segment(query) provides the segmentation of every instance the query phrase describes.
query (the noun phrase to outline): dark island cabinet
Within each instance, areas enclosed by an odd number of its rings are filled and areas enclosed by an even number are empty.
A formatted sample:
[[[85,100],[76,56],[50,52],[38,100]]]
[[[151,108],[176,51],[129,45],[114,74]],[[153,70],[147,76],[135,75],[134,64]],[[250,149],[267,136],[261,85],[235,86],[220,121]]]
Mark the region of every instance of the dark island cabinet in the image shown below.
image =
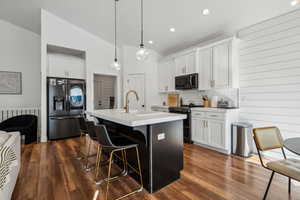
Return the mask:
[[[141,126],[131,127],[98,118],[99,123],[105,124],[108,130],[109,134],[121,136],[139,145],[139,151],[141,163],[144,189],[151,193],[155,192],[175,181],[180,178],[180,172],[183,168],[183,121],[181,120],[162,123]],[[136,168],[138,168],[135,151],[127,150],[127,159],[129,164]],[[133,177],[136,181],[140,181],[138,177],[133,171],[129,171],[129,175]],[[120,167],[123,167],[120,162]]]

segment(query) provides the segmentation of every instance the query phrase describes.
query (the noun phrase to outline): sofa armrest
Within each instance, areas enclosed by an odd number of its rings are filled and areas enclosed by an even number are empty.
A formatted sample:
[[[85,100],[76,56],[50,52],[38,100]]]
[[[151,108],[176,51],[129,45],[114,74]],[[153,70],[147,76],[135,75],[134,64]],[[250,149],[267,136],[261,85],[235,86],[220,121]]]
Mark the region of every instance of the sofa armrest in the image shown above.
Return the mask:
[[[18,175],[20,170],[21,160],[21,142],[20,133],[18,132],[13,132],[9,133],[3,133],[9,135],[9,138],[4,142],[3,146],[9,147],[9,150],[13,150],[12,151],[15,156],[15,157],[14,161],[10,163],[8,178],[7,176],[3,187],[0,191],[0,197],[4,199],[11,199],[12,194],[17,181]]]

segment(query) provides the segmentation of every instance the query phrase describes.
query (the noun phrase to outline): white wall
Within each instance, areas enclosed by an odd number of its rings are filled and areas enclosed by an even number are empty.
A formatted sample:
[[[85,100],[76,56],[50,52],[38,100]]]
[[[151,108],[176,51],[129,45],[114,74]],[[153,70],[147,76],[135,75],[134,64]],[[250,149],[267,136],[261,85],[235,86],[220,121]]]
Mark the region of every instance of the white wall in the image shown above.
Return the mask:
[[[128,77],[129,74],[137,74],[141,73],[145,75],[145,102],[146,108],[147,110],[151,109],[151,105],[155,105],[159,104],[160,100],[160,98],[158,92],[157,67],[159,56],[156,52],[152,51],[151,51],[150,55],[146,61],[138,61],[136,58],[136,53],[138,49],[137,47],[127,46],[123,46],[122,51],[122,59],[123,77],[124,83],[123,81],[123,86],[124,96],[127,91],[128,91],[127,87],[127,83],[126,81]]]
[[[57,77],[72,78],[81,79],[85,79],[86,77],[86,72],[85,59],[81,57],[77,56],[59,53],[48,52],[47,56],[48,60],[47,67],[47,74],[48,76]]]
[[[41,77],[40,72],[40,36],[34,33],[17,26],[11,24],[7,22],[0,20],[0,31],[1,35],[0,40],[0,71],[7,71],[22,72],[22,95],[0,95],[0,107],[5,108],[17,108],[36,107],[40,107],[40,81]]]
[[[240,116],[242,120],[249,121],[253,123],[255,127],[268,126],[277,126],[281,129],[282,133],[285,138],[292,137],[300,137],[300,17],[300,9],[283,15],[250,27],[240,31],[238,35],[241,40],[240,47],[240,78],[241,112]]]
[[[87,92],[87,110],[93,110],[94,105],[93,104],[93,74],[96,73],[101,74],[114,75],[118,77],[118,93],[121,94],[121,88],[120,73],[110,68],[110,63],[112,63],[113,59],[114,50],[112,45],[98,37],[93,35],[78,27],[42,9],[41,16],[41,52],[42,82],[41,80],[42,90],[41,108],[42,120],[42,141],[46,141],[46,88],[47,66],[47,44],[79,50],[86,52],[86,70]],[[119,105],[121,96],[119,95],[117,100]]]

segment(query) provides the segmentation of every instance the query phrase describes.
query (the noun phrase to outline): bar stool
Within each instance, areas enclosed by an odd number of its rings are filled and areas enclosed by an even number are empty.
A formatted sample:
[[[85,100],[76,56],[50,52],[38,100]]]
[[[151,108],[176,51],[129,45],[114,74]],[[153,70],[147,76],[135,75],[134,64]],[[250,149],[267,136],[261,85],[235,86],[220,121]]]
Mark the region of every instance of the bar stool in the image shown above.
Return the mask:
[[[138,144],[134,144],[122,137],[114,138],[113,143],[109,135],[105,126],[106,125],[96,125],[95,127],[95,131],[97,138],[98,144],[99,142],[98,149],[96,165],[96,173],[95,175],[96,181],[101,171],[100,167],[102,152],[104,149],[110,151],[109,156],[108,173],[107,178],[103,179],[105,180],[107,184],[106,189],[106,195],[105,199],[108,200],[109,183],[113,180],[117,178],[118,178],[118,176],[114,177],[111,177],[111,171],[113,159],[113,157],[117,152],[121,152],[123,160],[124,168],[127,172],[127,168],[130,167],[133,171],[139,175],[140,181],[140,187],[137,189],[127,194],[117,198],[118,199],[114,199],[117,200],[121,199],[138,192],[141,192],[143,188],[143,183],[142,178],[141,167],[138,148]],[[138,165],[138,170],[136,169],[127,162],[126,150],[128,150],[129,149],[135,149]]]
[[[94,156],[96,155],[90,155],[91,147],[93,142],[97,142],[97,137],[95,131],[95,125],[93,121],[85,121],[86,127],[87,127],[87,131],[89,139],[87,147],[87,151],[85,157],[85,169],[86,171],[90,171],[91,169],[91,167],[89,167],[89,158]]]
[[[87,151],[86,149],[85,160],[85,169],[87,172],[91,171],[92,167],[89,167],[89,158],[94,157],[97,155],[98,157],[98,153],[96,154],[90,154],[92,145],[92,143],[97,142],[95,143],[99,144],[97,138],[95,131],[95,122],[85,120],[84,122],[87,129],[88,137],[89,138],[87,142],[86,143]],[[122,158],[116,155],[116,157],[123,161],[123,166],[125,166],[123,154],[122,153]],[[108,164],[109,159],[107,159],[100,163],[102,165]],[[124,168],[121,175],[126,175],[127,171],[126,171],[125,167]],[[119,136],[115,136],[111,138],[113,139],[111,140],[115,140],[115,138],[119,138]],[[97,162],[97,157],[96,160]],[[96,166],[96,163],[95,164]]]
[[[86,119],[83,114],[82,116],[78,118],[78,121],[80,129],[80,140],[81,142],[80,142],[82,145],[82,141],[83,137],[85,140],[84,144],[86,147],[87,143],[86,138],[84,138],[84,136],[85,136],[89,133],[88,132],[86,124],[87,119]],[[82,154],[80,155],[79,155],[76,159],[80,160],[84,158],[86,155],[86,153],[84,153],[81,151],[81,147],[80,150],[79,154]]]

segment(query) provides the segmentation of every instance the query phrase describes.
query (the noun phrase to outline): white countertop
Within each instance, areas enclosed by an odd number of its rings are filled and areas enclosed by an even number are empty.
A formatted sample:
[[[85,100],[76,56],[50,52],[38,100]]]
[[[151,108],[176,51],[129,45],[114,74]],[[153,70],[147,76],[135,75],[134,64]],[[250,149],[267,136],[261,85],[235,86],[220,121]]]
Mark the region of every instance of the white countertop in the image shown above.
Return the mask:
[[[182,120],[187,118],[187,116],[183,114],[179,114],[163,112],[157,112],[153,111],[147,112],[139,112],[125,113],[123,109],[107,109],[105,110],[98,110],[91,112],[88,111],[87,114],[91,115],[91,116],[100,118],[106,120],[121,124],[127,126],[133,127],[147,125],[160,123],[167,122]]]
[[[221,108],[205,107],[194,107],[196,108],[191,108],[192,111],[196,111],[209,112],[219,112],[223,113],[230,112],[234,112],[239,111],[239,108],[229,109]]]
[[[152,105],[151,108],[161,108],[168,109],[169,107],[170,106],[157,105]]]

